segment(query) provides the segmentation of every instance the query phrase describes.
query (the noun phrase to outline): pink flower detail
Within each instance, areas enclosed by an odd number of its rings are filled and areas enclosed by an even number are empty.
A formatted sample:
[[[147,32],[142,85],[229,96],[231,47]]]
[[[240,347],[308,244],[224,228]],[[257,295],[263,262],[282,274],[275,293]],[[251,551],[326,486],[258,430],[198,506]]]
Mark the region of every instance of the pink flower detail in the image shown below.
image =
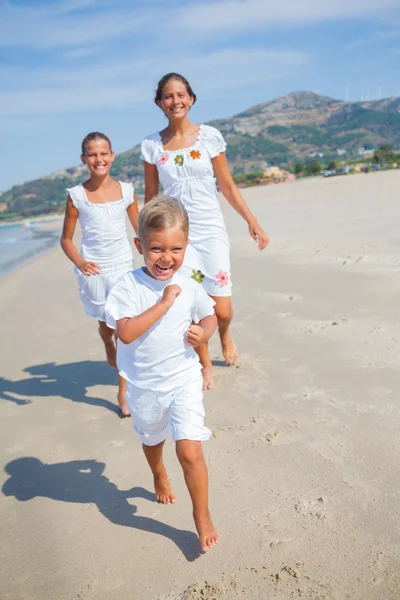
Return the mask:
[[[167,154],[163,154],[159,159],[158,163],[162,165],[164,164],[168,161],[169,157],[169,155]]]
[[[229,280],[229,277],[228,272],[220,270],[215,276],[216,282],[216,284],[222,287],[228,284]]]

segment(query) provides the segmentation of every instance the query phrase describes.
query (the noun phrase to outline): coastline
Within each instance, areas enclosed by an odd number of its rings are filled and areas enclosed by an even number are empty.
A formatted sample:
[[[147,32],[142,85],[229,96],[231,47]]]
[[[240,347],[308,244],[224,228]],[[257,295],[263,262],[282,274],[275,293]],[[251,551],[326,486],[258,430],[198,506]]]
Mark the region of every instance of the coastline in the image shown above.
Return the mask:
[[[58,245],[62,224],[62,219],[53,219],[49,218],[44,220],[40,219],[25,224],[26,222],[15,223],[0,227],[0,278],[16,270],[21,266],[35,260],[48,251],[53,249]]]
[[[8,226],[13,225],[22,225],[27,222],[37,224],[52,222],[63,221],[64,217],[64,214],[60,215],[58,211],[57,213],[48,214],[40,215],[33,217],[21,217],[21,218],[4,221],[0,221],[0,227]]]

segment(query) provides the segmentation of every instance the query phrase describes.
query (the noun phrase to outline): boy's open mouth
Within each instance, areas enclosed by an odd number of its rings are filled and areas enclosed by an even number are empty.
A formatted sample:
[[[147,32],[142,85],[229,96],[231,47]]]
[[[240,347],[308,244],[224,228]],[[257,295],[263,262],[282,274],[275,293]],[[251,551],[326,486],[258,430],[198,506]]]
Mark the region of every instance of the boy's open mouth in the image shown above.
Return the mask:
[[[171,273],[172,269],[173,271],[173,267],[172,265],[168,266],[160,266],[162,265],[155,264],[155,269],[157,273],[158,274],[165,275]]]

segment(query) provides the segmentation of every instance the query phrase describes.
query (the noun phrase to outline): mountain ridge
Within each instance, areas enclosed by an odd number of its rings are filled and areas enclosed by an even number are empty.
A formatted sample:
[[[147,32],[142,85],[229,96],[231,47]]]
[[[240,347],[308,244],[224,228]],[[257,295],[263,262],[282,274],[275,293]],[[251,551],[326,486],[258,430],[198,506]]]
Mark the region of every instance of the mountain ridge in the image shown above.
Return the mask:
[[[355,157],[359,148],[373,149],[387,142],[400,148],[400,98],[391,97],[374,101],[348,102],[306,91],[297,91],[252,106],[228,118],[216,119],[206,123],[220,129],[228,142],[227,157],[233,173],[238,173],[262,170],[271,163],[285,166],[298,160],[303,160],[316,153],[326,160],[337,158],[339,149],[342,156]],[[0,201],[3,208],[1,216],[18,215],[27,216],[57,211],[65,204],[65,188],[81,181],[86,169],[81,165],[59,170],[52,174],[14,186],[2,194]],[[111,172],[113,177],[132,181],[140,194],[143,190],[143,171],[139,153],[139,144],[117,155]]]

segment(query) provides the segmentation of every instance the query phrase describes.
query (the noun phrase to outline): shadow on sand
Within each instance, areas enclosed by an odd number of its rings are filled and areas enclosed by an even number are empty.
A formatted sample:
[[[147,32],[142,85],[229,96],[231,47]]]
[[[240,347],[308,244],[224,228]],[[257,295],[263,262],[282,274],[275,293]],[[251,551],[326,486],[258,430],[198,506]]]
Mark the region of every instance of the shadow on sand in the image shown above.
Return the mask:
[[[87,394],[87,388],[97,385],[118,385],[117,371],[113,369],[104,361],[82,361],[73,363],[64,364],[48,363],[41,365],[34,365],[23,370],[32,377],[13,381],[0,377],[0,399],[12,402],[21,406],[32,403],[31,397],[61,397],[72,401],[105,408],[118,414],[118,406],[103,398],[94,397]],[[15,394],[26,398],[14,398],[12,394]]]
[[[20,501],[28,501],[37,497],[43,497],[58,501],[87,504],[92,503],[96,505],[101,514],[114,524],[152,533],[166,537],[176,544],[188,561],[192,562],[201,555],[198,538],[192,531],[180,530],[148,517],[141,517],[136,514],[137,508],[128,502],[128,498],[141,498],[154,502],[155,495],[140,487],[135,487],[126,491],[121,491],[108,478],[103,475],[105,464],[94,460],[80,460],[63,463],[46,464],[34,457],[25,457],[11,461],[6,465],[5,470],[10,476],[3,486],[2,491],[5,496],[13,496]]]

